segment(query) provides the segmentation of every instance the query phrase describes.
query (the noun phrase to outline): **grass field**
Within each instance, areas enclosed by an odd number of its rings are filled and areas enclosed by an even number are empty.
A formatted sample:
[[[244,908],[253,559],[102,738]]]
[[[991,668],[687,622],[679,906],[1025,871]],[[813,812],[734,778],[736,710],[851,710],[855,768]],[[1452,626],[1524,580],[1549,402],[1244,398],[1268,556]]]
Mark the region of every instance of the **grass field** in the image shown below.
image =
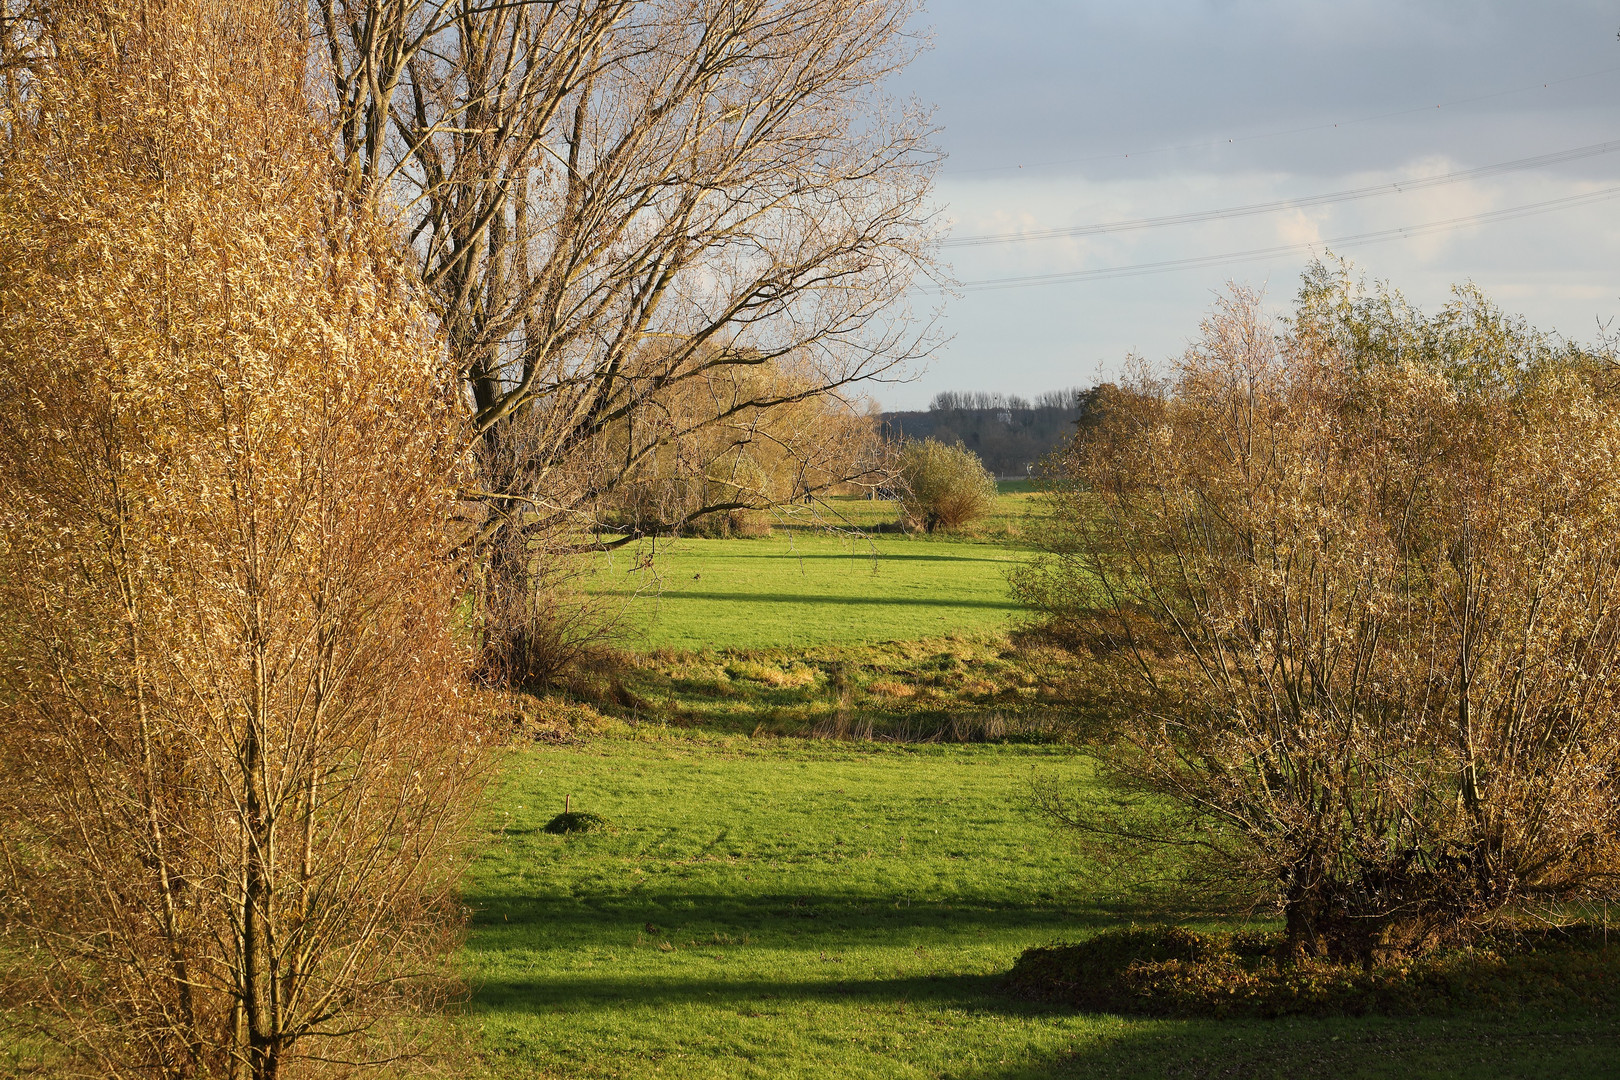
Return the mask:
[[[751,540],[681,539],[656,554],[652,572],[636,568],[635,558],[619,552],[599,570],[592,589],[626,605],[626,621],[634,632],[629,641],[637,647],[689,649],[860,643],[1000,629],[1017,610],[1007,595],[1006,572],[1019,555],[997,544],[923,540],[888,534],[861,539],[814,533],[790,534]]]
[[[1025,555],[1021,540],[1039,509],[1039,501],[1024,482],[1013,482],[976,534],[921,536],[889,531],[855,535],[838,529],[892,529],[899,515],[894,503],[840,497],[779,519],[771,536],[755,539],[679,538],[602,556],[590,588],[621,606],[633,648],[728,649],[877,642],[1003,630],[1017,609],[1007,595],[1006,572]]]
[[[1026,809],[1025,794],[1032,771],[1084,784],[1083,760],[1055,747],[1000,746],[861,747],[842,742],[662,737],[640,741],[609,739],[515,754],[506,771],[486,852],[470,876],[466,896],[476,915],[465,956],[476,987],[468,1012],[491,1076],[848,1078],[1223,1077],[1613,1077],[1620,1054],[1620,1017],[1612,1008],[1583,1014],[1226,1022],[1151,1021],[1075,1013],[1008,999],[997,981],[1024,947],[1168,914],[1103,867],[1085,866]],[[613,823],[607,832],[554,837],[540,830],[565,797]]]
[[[1119,926],[1159,920],[1222,925],[1077,854],[1028,808],[1032,774],[1088,784],[1087,760],[1060,739],[1086,728],[1079,715],[1107,709],[1065,686],[1078,660],[1047,645],[1010,641],[1006,570],[1023,557],[1037,504],[1025,485],[1011,485],[978,535],[919,537],[893,532],[894,506],[850,499],[781,521],[770,538],[660,542],[649,571],[630,571],[645,552],[615,554],[593,586],[627,605],[639,652],[586,695],[609,713],[608,735],[512,752],[493,802],[490,838],[464,893],[475,917],[464,957],[474,990],[464,1018],[491,1077],[1027,1078],[1048,1077],[1614,1077],[1620,1054],[1620,1010],[1289,1021],[1159,1021],[1077,1013],[1009,998],[999,980],[1023,949]],[[914,738],[964,722],[981,738],[999,724],[1023,743],[912,744],[787,737],[816,731]],[[553,836],[541,830],[565,799],[610,821],[607,832]],[[872,531],[864,538],[828,532],[828,518]]]

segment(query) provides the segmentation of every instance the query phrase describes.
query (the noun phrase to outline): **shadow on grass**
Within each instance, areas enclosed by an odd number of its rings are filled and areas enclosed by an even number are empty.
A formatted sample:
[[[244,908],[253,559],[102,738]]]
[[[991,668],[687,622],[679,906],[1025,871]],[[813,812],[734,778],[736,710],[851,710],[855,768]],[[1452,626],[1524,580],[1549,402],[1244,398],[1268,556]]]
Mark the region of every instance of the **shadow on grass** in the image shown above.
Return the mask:
[[[1444,1018],[1371,1017],[1285,1020],[1165,1021],[1106,1030],[1065,1052],[1023,1052],[1022,1060],[970,1071],[942,1073],[958,1080],[1030,1080],[1034,1078],[1163,1077],[1203,1080],[1218,1078],[1442,1078],[1556,1077],[1574,1080],[1615,1076],[1620,1044],[1620,1011],[1608,1008],[1555,1015],[1459,1016]],[[536,1015],[593,1013],[699,1005],[749,1017],[805,1013],[831,1005],[850,1005],[863,1010],[903,1007],[925,1013],[1056,1019],[1074,1015],[1070,1010],[1018,1000],[1003,993],[999,975],[943,975],[885,978],[780,979],[642,975],[622,978],[562,973],[541,979],[496,979],[478,986],[469,1005],[476,1011],[525,1012]]]
[[[771,1003],[775,1007],[803,1006],[836,1001],[874,1005],[905,1002],[916,1006],[1036,1015],[1055,1011],[1049,1007],[1020,1002],[999,992],[999,975],[946,975],[875,979],[868,978],[796,980],[779,979],[641,975],[623,978],[564,973],[535,979],[493,979],[478,985],[471,1001],[475,1007],[497,1010],[566,1011],[572,1013],[588,1010],[646,1006],[659,1008],[698,1003],[747,1011],[747,1006]]]
[[[1034,1061],[954,1075],[956,1080],[1032,1080],[1036,1078],[1159,1077],[1193,1080],[1240,1078],[1258,1080],[1342,1080],[1399,1076],[1406,1080],[1478,1080],[1511,1077],[1592,1080],[1615,1077],[1620,1043],[1620,1012],[1610,1010],[1561,1016],[1465,1017],[1413,1019],[1398,1017],[1280,1021],[1257,1020],[1180,1022],[1133,1028],[1084,1048]]]
[[[664,596],[675,597],[685,600],[706,600],[753,603],[810,605],[876,606],[963,608],[981,608],[1012,611],[1023,609],[1011,600],[997,601],[924,596],[912,597],[833,596],[787,593],[747,593],[699,592],[681,589],[665,591]]]
[[[591,970],[495,973],[476,984],[467,1005],[474,1013],[526,1015],[550,1025],[567,1016],[659,1016],[666,1009],[716,1009],[717,1023],[779,1022],[800,1015],[813,1029],[831,1006],[851,1006],[864,1016],[897,1008],[939,1018],[971,1016],[1062,1024],[1079,1014],[1064,1006],[1026,1001],[1006,993],[1000,974],[929,973],[840,977],[843,955],[873,946],[918,944],[924,951],[917,964],[949,964],[953,943],[976,938],[976,930],[1011,932],[1013,937],[1063,939],[1152,915],[1138,902],[1075,908],[1031,898],[1022,902],[913,903],[858,893],[798,895],[784,890],[741,895],[663,888],[609,896],[469,897],[477,912],[469,951],[496,954],[522,943],[558,953],[576,949],[596,963]],[[957,1080],[1122,1077],[1220,1078],[1444,1078],[1567,1077],[1573,1080],[1615,1076],[1620,1055],[1620,1009],[1603,1006],[1556,1013],[1461,1014],[1452,1016],[1206,1020],[1116,1020],[1100,1016],[1054,1045],[1006,1043],[1007,1062],[939,1073]],[[797,970],[774,977],[758,969],[772,951],[798,953]],[[672,942],[667,971],[647,961],[664,954],[660,942]],[[731,1075],[725,1061],[715,1059],[708,1075]],[[614,965],[626,960],[637,968],[616,974]],[[678,1032],[671,1035],[671,1052],[682,1042]]]
[[[899,895],[811,895],[786,892],[740,896],[640,890],[612,896],[585,899],[468,896],[474,933],[466,947],[470,953],[505,951],[516,937],[533,945],[539,927],[547,949],[625,941],[645,932],[646,923],[658,927],[653,940],[667,939],[683,946],[693,938],[699,950],[712,935],[767,934],[794,938],[794,948],[817,948],[816,938],[854,946],[864,934],[892,936],[910,931],[942,931],[954,935],[971,935],[980,930],[1045,932],[1055,939],[1083,935],[1144,913],[1141,904],[1122,901],[1118,906],[1088,904],[1083,910],[1056,901],[998,905],[972,901],[915,900]]]
[[[901,562],[987,562],[1002,564],[1012,561],[1004,554],[999,557],[970,555],[897,553],[889,551],[861,551],[834,553],[782,551],[733,553],[729,548],[723,558],[729,560],[766,560],[819,562],[824,561]],[[1000,545],[984,544],[988,547],[995,546],[996,550],[1005,551]],[[963,541],[945,541],[959,543]]]

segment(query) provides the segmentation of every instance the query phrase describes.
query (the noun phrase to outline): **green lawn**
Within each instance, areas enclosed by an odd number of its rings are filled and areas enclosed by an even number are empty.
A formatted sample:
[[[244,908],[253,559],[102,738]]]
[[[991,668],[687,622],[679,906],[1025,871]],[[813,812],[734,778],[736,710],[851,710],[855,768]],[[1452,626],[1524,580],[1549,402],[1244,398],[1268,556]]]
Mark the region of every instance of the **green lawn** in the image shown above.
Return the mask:
[[[993,631],[1004,627],[1017,609],[1007,594],[1006,572],[1023,555],[1002,543],[912,537],[893,533],[854,537],[810,531],[784,533],[754,540],[682,539],[654,544],[650,571],[639,564],[643,552],[620,551],[602,558],[591,588],[623,604],[633,646],[684,649],[801,646],[914,639],[952,632]]]
[[[1203,1077],[1612,1077],[1620,1045],[1620,1017],[1612,1010],[1577,1015],[1299,1021],[1177,1022],[1086,1015],[1009,1000],[996,981],[1024,947],[1162,915],[1105,867],[1086,867],[1027,810],[1025,794],[1032,770],[1084,783],[1083,760],[1055,748],[1002,746],[865,747],[801,740],[614,739],[514,754],[504,776],[486,852],[469,877],[466,897],[475,917],[465,957],[475,988],[465,1020],[478,1032],[491,1075],[577,1077]],[[539,831],[564,798],[613,822],[609,832],[558,837]]]
[[[774,517],[772,536],[750,539],[661,538],[601,555],[588,588],[616,603],[633,649],[745,649],[869,643],[1002,631],[1017,609],[1007,594],[1007,571],[1028,554],[1027,535],[1047,511],[1028,481],[1004,482],[992,515],[965,533],[926,535],[899,532],[897,503],[840,496],[783,510]]]

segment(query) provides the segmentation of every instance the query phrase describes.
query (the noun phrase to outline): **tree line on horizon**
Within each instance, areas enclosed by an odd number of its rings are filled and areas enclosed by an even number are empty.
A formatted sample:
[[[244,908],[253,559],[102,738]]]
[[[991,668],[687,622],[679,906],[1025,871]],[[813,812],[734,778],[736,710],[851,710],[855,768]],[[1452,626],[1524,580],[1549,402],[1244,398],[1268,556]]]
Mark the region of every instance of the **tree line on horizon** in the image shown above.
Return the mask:
[[[884,438],[892,442],[931,439],[949,445],[959,445],[977,455],[991,474],[1003,478],[1028,476],[1038,470],[1042,461],[1074,436],[1083,413],[1096,394],[1094,389],[1077,387],[1043,392],[1032,399],[995,392],[970,392],[948,391],[936,394],[926,410],[884,412],[882,420]]]

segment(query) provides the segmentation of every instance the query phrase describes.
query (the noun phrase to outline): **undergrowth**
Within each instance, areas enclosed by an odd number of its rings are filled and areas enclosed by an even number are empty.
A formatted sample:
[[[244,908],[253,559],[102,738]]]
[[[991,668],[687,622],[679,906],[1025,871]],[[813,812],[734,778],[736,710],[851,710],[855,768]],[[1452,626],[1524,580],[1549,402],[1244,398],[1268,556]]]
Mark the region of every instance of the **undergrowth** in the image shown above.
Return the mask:
[[[1197,932],[1173,925],[1111,929],[1082,942],[1029,949],[1020,956],[1005,982],[1010,992],[1026,999],[1066,1004],[1084,1011],[1167,1017],[1402,1016],[1525,1009],[1562,1009],[1612,1004],[1620,1000],[1620,937],[1611,942],[1604,929],[1582,926],[1500,934],[1464,947],[1370,968],[1288,956],[1280,934]]]
[[[1064,649],[1028,636],[978,635],[861,645],[686,652],[661,648],[645,654],[605,653],[573,672],[564,685],[543,693],[512,698],[505,708],[516,733],[544,741],[565,741],[576,733],[598,734],[651,723],[731,735],[812,737],[917,742],[1083,741],[1106,734],[1107,709],[1081,677],[1086,668]]]

